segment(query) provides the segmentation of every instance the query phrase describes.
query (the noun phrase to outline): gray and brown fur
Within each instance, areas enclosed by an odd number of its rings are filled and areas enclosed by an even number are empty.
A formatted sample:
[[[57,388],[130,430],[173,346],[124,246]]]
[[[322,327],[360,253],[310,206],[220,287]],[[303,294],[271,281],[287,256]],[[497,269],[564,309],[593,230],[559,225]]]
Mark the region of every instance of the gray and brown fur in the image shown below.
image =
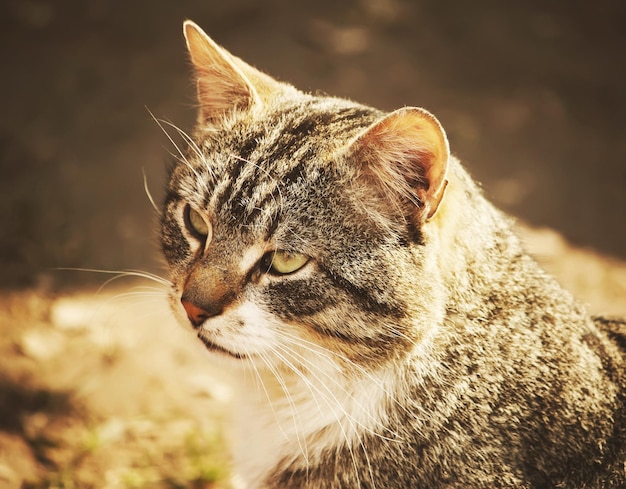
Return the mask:
[[[162,247],[172,275],[171,304],[180,321],[191,325],[216,361],[232,374],[237,394],[234,416],[241,433],[232,445],[236,485],[262,488],[626,488],[625,370],[626,322],[592,317],[523,251],[506,218],[491,205],[448,148],[443,128],[423,109],[405,108],[389,114],[342,99],[304,94],[261,73],[216,45],[194,23],[186,22],[185,35],[198,82],[199,121],[185,157],[172,168],[162,215]],[[277,249],[311,258],[301,270],[285,275],[269,273],[268,263]],[[203,217],[210,231],[205,236],[194,232],[184,216],[188,205]]]

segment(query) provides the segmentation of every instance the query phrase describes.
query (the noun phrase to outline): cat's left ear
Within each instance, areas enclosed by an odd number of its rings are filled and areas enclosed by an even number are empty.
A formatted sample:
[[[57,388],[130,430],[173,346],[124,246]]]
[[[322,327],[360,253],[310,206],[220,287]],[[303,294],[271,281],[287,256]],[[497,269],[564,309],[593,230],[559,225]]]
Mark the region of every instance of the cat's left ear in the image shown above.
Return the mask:
[[[283,89],[282,84],[236,57],[217,44],[194,22],[188,20],[183,23],[183,31],[195,73],[197,82],[198,99],[200,106],[200,121],[209,123],[215,121],[225,114],[235,109],[245,110],[271,99],[277,91]]]
[[[394,204],[407,203],[413,208],[418,207],[417,212],[410,212],[421,220],[429,220],[434,216],[443,198],[447,182],[446,176],[450,154],[448,140],[442,127],[436,118],[423,108],[405,107],[387,115],[372,125],[356,138],[351,145],[351,152],[360,165],[360,177],[379,191],[380,195],[387,200],[392,200]]]

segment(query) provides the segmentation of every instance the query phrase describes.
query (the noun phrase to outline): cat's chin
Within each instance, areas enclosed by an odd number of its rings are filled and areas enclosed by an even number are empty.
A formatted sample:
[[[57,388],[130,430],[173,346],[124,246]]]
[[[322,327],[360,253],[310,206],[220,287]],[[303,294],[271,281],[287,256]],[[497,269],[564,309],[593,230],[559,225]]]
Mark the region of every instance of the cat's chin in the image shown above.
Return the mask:
[[[233,352],[216,344],[209,339],[204,336],[200,333],[196,336],[202,341],[208,351],[222,355],[227,355],[232,358],[243,359],[247,358],[247,356],[243,354]]]

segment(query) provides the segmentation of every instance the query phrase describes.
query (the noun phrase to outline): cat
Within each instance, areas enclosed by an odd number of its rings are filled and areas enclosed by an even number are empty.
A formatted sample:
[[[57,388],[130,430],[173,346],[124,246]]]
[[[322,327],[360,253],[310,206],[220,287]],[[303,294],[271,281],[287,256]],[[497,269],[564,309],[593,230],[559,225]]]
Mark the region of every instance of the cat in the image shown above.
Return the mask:
[[[526,254],[511,229],[510,219],[491,205],[451,151],[443,128],[434,116],[422,108],[406,107],[387,113],[345,99],[306,94],[255,69],[216,44],[193,21],[184,22],[184,33],[197,84],[198,120],[193,137],[187,137],[188,151],[171,168],[160,223],[161,243],[173,284],[168,296],[175,316],[201,339],[211,359],[233,377],[235,433],[232,449],[236,487],[258,488],[626,488],[625,362],[626,321],[592,317]]]

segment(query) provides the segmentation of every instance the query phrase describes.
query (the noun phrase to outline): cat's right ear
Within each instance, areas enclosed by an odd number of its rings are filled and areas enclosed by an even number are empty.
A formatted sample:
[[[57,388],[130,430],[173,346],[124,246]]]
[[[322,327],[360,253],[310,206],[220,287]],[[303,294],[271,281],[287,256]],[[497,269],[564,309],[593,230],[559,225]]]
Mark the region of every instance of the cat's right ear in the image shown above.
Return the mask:
[[[280,83],[270,77],[250,66],[218,45],[198,26],[193,22],[188,20],[183,23],[183,30],[187,46],[194,69],[197,83],[197,95],[200,108],[199,118],[202,123],[211,123],[235,109],[245,110],[270,98],[271,94],[280,89]]]

